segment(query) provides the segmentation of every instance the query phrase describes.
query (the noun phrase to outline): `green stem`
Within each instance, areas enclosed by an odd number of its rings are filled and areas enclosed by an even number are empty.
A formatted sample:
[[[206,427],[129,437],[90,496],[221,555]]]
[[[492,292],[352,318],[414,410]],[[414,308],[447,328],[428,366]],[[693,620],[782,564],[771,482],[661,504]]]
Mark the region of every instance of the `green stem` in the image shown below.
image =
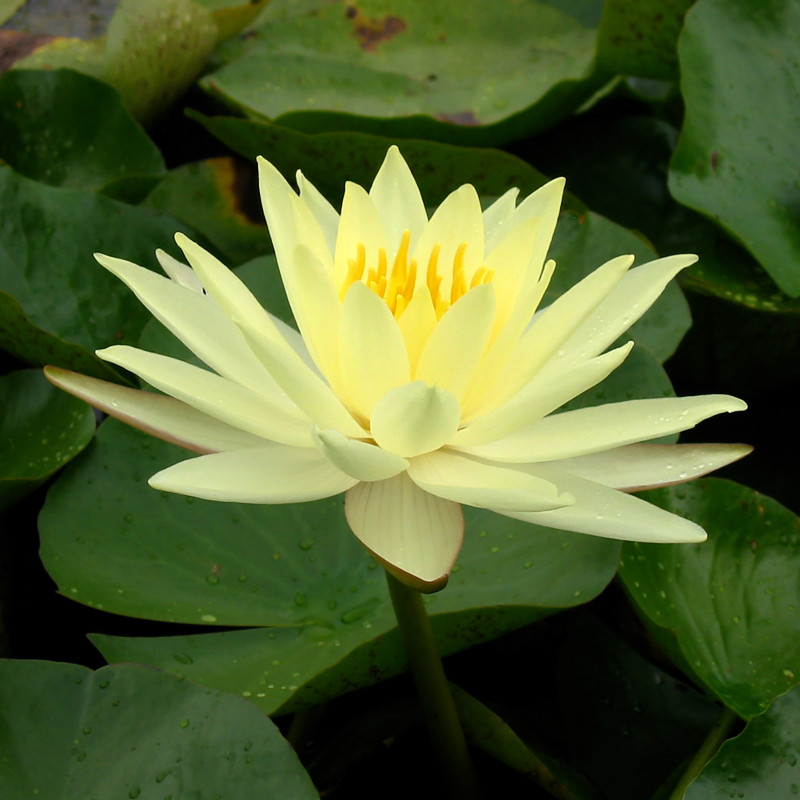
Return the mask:
[[[725,706],[700,747],[692,759],[667,800],[681,800],[689,786],[699,775],[727,737],[738,716]]]
[[[425,716],[433,748],[452,797],[461,800],[479,800],[480,795],[463,731],[445,675],[428,616],[420,593],[402,583],[387,572],[387,580],[395,613],[419,699]]]

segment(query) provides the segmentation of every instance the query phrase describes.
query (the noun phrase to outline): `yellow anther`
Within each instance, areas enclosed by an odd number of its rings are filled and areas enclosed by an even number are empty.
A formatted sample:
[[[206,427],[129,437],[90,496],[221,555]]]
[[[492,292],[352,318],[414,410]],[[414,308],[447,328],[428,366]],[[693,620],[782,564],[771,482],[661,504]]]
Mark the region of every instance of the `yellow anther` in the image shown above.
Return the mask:
[[[350,286],[357,281],[361,280],[364,271],[366,260],[366,253],[364,243],[358,243],[356,259],[348,259],[348,273],[342,285],[340,293],[340,300],[343,300]]]
[[[470,283],[470,288],[474,288],[484,282],[484,277],[490,273],[485,266],[481,266],[474,273]]]

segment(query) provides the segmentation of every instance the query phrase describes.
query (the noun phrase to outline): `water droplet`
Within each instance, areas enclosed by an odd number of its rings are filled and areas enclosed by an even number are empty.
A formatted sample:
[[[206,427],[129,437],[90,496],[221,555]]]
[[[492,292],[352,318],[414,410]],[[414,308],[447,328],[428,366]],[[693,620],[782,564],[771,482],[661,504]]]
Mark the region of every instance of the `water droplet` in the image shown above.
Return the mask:
[[[169,773],[166,771],[162,772],[160,772],[156,777],[155,779],[156,783],[161,783],[165,780]]]
[[[131,800],[134,800],[140,796],[141,792],[141,788],[139,787],[134,787],[129,793],[129,798],[131,798]]]
[[[90,734],[92,729],[89,727],[84,727],[82,731],[84,735],[88,735]]]
[[[182,719],[179,724],[180,728],[184,729],[188,727],[190,723],[190,719]]]
[[[242,574],[238,576],[237,577],[237,581],[242,583],[247,581],[247,575],[243,574]]]
[[[344,612],[340,617],[340,621],[345,624],[355,622],[370,614],[375,607],[381,603],[376,597],[353,607]]]
[[[133,522],[134,518],[132,514],[128,513],[123,516],[124,522],[129,523]]]
[[[313,547],[314,543],[313,538],[308,538],[301,540],[298,544],[301,550],[308,551]]]
[[[193,659],[192,656],[186,653],[174,653],[173,656],[174,660],[182,664],[188,665],[193,663]]]
[[[308,599],[305,593],[300,592],[295,595],[294,601],[297,606],[302,607],[307,607],[308,603]]]
[[[100,689],[104,689],[108,687],[110,685],[110,681],[109,680],[100,681],[98,685]]]
[[[216,574],[211,574],[206,577],[206,579],[207,583],[211,585],[217,585],[219,582],[219,578]]]
[[[794,679],[795,676],[792,670],[788,669],[782,669],[782,674],[787,678],[791,680]]]
[[[245,752],[249,751],[252,747],[253,746],[252,742],[246,742],[243,747],[243,748]]]
[[[211,614],[204,614],[199,618],[204,622],[208,622],[212,623],[217,622],[217,617]]]
[[[737,615],[734,615],[732,618],[732,622],[735,624],[739,624],[741,622],[741,618]]]

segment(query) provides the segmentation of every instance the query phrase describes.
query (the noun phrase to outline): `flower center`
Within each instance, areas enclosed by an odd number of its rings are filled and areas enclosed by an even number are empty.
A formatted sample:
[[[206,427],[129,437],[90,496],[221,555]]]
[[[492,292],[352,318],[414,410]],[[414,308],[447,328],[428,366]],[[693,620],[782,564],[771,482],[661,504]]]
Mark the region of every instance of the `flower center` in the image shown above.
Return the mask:
[[[417,281],[417,260],[409,258],[410,231],[405,229],[393,263],[390,269],[385,248],[378,248],[377,266],[366,269],[366,247],[358,242],[356,258],[348,259],[348,272],[340,291],[340,298],[343,299],[351,285],[357,281],[362,281],[376,294],[384,300],[397,320],[399,319],[413,297]],[[440,243],[433,246],[427,263],[425,286],[429,292],[437,318],[440,319],[447,309],[472,288],[491,281],[494,273],[483,266],[477,268],[468,282],[465,272],[464,259],[467,243],[463,241],[454,252],[449,292],[442,292],[443,274],[439,268]]]

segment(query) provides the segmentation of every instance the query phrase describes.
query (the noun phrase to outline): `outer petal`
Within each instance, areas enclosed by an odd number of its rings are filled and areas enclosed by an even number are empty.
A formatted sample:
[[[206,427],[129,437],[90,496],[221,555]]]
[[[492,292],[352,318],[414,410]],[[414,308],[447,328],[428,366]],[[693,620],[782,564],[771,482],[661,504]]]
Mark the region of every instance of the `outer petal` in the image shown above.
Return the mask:
[[[334,252],[339,223],[339,214],[329,202],[298,169],[296,179],[301,199],[313,215],[317,222],[327,244],[328,249],[332,256]]]
[[[637,491],[680,483],[691,480],[723,467],[747,455],[753,449],[749,445],[737,444],[682,444],[672,445],[650,444],[633,444],[584,456],[550,462],[546,465],[615,489],[626,491]]]
[[[262,157],[258,157],[259,184],[262,206],[277,259],[279,264],[285,260],[290,259],[292,251],[297,243],[292,202],[292,197],[297,195],[282,175],[272,164]]]
[[[500,439],[544,417],[603,380],[623,362],[633,347],[633,341],[596,358],[577,365],[572,369],[547,377],[537,374],[524,388],[496,410],[478,418],[474,422],[458,431],[451,441],[452,445],[469,453],[471,447]]]
[[[474,506],[506,511],[544,511],[566,506],[575,502],[569,494],[562,494],[554,483],[520,471],[482,462],[447,451],[438,451],[412,459],[409,465],[408,475],[421,489],[443,498]]]
[[[487,346],[493,325],[495,302],[493,287],[489,284],[474,287],[448,309],[432,332],[422,352],[413,379],[437,385],[456,396],[460,401],[470,383],[476,368]]]
[[[636,497],[543,465],[537,465],[526,468],[532,474],[558,482],[559,486],[575,497],[575,504],[557,510],[531,513],[508,511],[500,511],[505,515],[543,526],[619,540],[664,543],[687,543],[704,541],[707,537],[705,531],[695,523],[665,511]]]
[[[236,325],[229,319],[220,307],[200,294],[156,273],[121,259],[95,254],[97,261],[128,285],[152,314],[170,330],[200,358],[218,373],[257,392],[274,390],[275,382],[247,345]]]
[[[179,261],[172,256],[161,249],[157,249],[155,254],[159,263],[166,274],[175,282],[200,294],[205,294],[205,290],[199,278],[189,266]]]
[[[460,414],[458,401],[453,395],[445,390],[416,381],[402,385],[386,393],[374,406],[371,421],[371,432],[379,446],[393,453],[408,458],[437,449],[451,439],[458,427]]]
[[[506,221],[513,213],[516,207],[516,201],[519,194],[519,188],[510,188],[483,211],[483,219],[487,253],[493,247],[496,239],[503,234],[505,230],[504,226]]]
[[[549,416],[503,439],[470,448],[470,452],[481,457],[504,462],[529,463],[557,460],[583,455],[673,434],[693,427],[702,420],[720,413],[744,410],[747,406],[742,400],[726,395],[704,395],[693,397],[661,398],[625,401],[569,411]]]
[[[158,473],[149,480],[149,484],[156,489],[217,501],[269,504],[300,502],[325,498],[342,492],[354,485],[355,480],[339,470],[315,448],[298,448],[279,445],[268,446],[207,455],[181,462]]]
[[[390,254],[396,251],[405,230],[410,230],[412,247],[427,223],[427,213],[417,184],[408,166],[397,147],[393,145],[388,150],[385,158],[375,178],[369,193],[382,220],[386,235],[387,247]]]
[[[693,255],[676,255],[656,260],[630,270],[608,295],[578,327],[543,370],[557,369],[585,358],[589,358],[603,351],[641,317],[658,298],[671,280],[682,270],[696,261],[697,257]]]
[[[404,473],[385,481],[358,484],[347,492],[345,500],[345,512],[348,523],[357,537],[382,565],[400,580],[423,592],[434,592],[444,587],[460,550],[463,536],[463,518],[459,504],[435,497],[418,488]]]
[[[356,412],[365,420],[369,420],[374,405],[388,391],[410,380],[410,371],[405,343],[394,317],[385,302],[360,281],[351,286],[342,305],[341,322],[339,332],[340,371],[342,382],[339,392],[349,407]]]
[[[128,388],[48,365],[43,371],[50,382],[108,414],[153,436],[199,453],[207,453],[261,446],[265,444],[264,439],[226,424],[168,396]]]
[[[373,444],[345,437],[336,431],[324,431],[316,430],[313,434],[314,442],[321,451],[336,467],[359,481],[372,481],[388,479],[406,470],[408,466],[408,460],[388,452]]]
[[[308,447],[312,444],[310,433],[311,421],[296,408],[287,413],[282,403],[272,395],[256,393],[245,387],[188,363],[176,359],[127,346],[114,346],[97,352],[102,359],[134,372],[151,385],[201,412],[254,435],[281,443]]]

